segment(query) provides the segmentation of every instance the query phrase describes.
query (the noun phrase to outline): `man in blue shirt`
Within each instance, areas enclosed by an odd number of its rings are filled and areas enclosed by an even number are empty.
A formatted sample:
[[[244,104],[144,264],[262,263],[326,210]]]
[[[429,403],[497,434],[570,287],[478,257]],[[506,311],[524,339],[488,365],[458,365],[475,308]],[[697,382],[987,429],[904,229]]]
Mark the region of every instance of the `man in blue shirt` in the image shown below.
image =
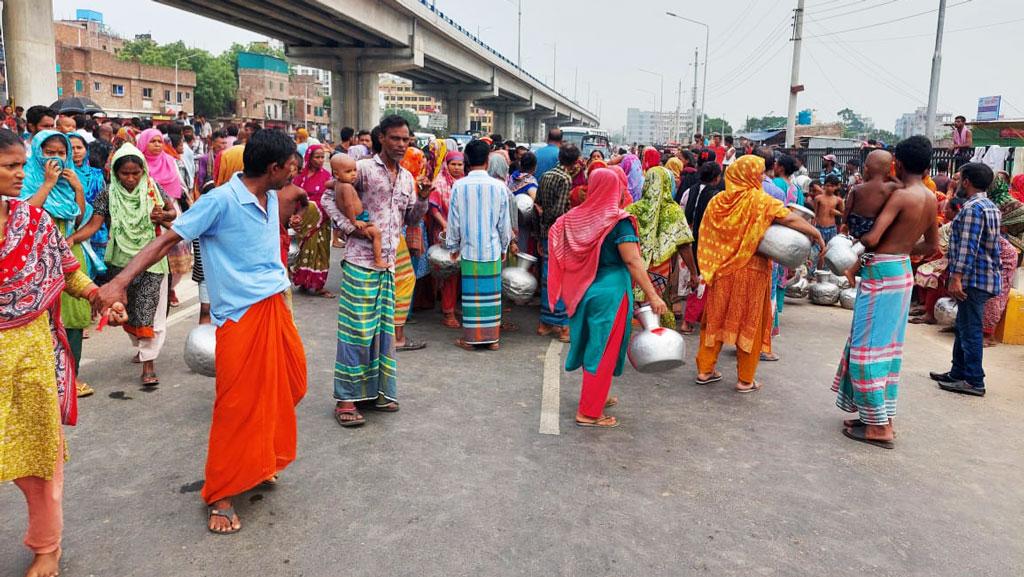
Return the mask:
[[[968,199],[952,222],[950,239],[947,253],[949,278],[948,289],[950,296],[959,301],[954,329],[955,338],[953,347],[952,368],[947,373],[930,373],[941,389],[977,396],[985,396],[984,372],[982,367],[983,345],[983,314],[986,301],[1001,293],[1000,260],[1000,245],[999,241],[1001,213],[985,192],[993,181],[994,175],[991,168],[981,163],[968,163],[961,170],[961,185]]]
[[[537,169],[535,173],[535,177],[538,183],[546,172],[558,165],[558,157],[563,138],[561,129],[553,128],[548,133],[546,146],[536,151],[537,163]]]
[[[261,130],[250,135],[243,155],[244,171],[225,184],[205,194],[165,232],[146,245],[117,276],[99,290],[100,310],[125,300],[125,289],[132,279],[168,253],[178,242],[199,239],[210,297],[212,321],[216,327],[216,390],[202,497],[209,506],[208,530],[220,534],[236,533],[242,527],[230,499],[265,482],[276,482],[277,474],[295,458],[296,434],[295,406],[306,392],[306,362],[303,347],[283,295],[290,284],[281,258],[277,190],[288,184],[296,170],[295,143],[281,130]]]
[[[465,335],[454,344],[471,351],[478,345],[485,345],[490,350],[498,350],[501,324],[501,265],[511,240],[510,195],[505,183],[488,175],[487,171],[490,148],[483,140],[475,140],[466,145],[465,157],[469,170],[467,176],[455,182],[451,192],[446,242],[448,249],[461,253],[463,328]]]

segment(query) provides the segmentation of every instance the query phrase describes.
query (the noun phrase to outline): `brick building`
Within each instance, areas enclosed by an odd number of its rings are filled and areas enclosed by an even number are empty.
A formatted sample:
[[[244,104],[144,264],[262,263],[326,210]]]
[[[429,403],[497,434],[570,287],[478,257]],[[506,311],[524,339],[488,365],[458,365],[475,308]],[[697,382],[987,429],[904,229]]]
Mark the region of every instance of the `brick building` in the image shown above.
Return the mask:
[[[290,119],[295,127],[305,126],[313,134],[318,135],[329,129],[330,120],[329,111],[324,104],[324,95],[322,86],[318,78],[312,75],[291,75],[290,80],[291,99],[290,104]]]
[[[291,121],[290,102],[293,93],[290,84],[290,71],[287,63],[283,60],[269,55],[240,51],[237,62],[238,76],[238,90],[236,94],[236,116],[243,121],[257,121],[268,127],[287,128]]]
[[[116,54],[124,46],[125,40],[104,24],[102,14],[89,10],[77,10],[76,20],[62,20],[54,23],[54,31],[57,44],[98,49]]]
[[[421,125],[426,126],[429,115],[438,112],[447,113],[437,99],[432,96],[423,95],[413,91],[412,81],[390,74],[382,74],[379,87],[383,109],[403,109],[413,111],[420,117]],[[488,134],[492,132],[494,115],[492,111],[473,106],[470,110],[470,121],[471,131],[484,133]]]

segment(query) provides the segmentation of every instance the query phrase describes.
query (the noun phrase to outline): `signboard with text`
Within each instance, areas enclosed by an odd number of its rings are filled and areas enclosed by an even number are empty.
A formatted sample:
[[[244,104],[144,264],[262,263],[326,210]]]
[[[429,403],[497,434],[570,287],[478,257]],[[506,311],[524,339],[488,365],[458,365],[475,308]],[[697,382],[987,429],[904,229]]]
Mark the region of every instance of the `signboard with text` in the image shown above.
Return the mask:
[[[976,120],[981,121],[990,121],[999,119],[1001,104],[1001,96],[979,97]]]

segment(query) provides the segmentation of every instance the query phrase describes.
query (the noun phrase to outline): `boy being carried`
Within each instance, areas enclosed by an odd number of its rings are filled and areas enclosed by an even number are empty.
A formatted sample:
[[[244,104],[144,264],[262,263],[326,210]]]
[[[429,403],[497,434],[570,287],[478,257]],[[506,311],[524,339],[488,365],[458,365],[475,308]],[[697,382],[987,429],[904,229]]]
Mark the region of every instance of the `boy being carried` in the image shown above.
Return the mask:
[[[858,239],[870,232],[890,195],[901,186],[900,182],[891,175],[893,158],[891,153],[878,148],[867,155],[864,172],[865,182],[852,188],[845,202],[844,221],[846,231],[853,237]]]
[[[381,239],[381,231],[371,222],[369,213],[364,207],[354,186],[357,178],[357,163],[352,157],[342,154],[331,156],[330,163],[335,182],[334,186],[337,193],[335,200],[337,207],[356,228],[362,230],[372,239],[374,262],[374,267],[380,269],[388,269],[388,263],[382,258]]]

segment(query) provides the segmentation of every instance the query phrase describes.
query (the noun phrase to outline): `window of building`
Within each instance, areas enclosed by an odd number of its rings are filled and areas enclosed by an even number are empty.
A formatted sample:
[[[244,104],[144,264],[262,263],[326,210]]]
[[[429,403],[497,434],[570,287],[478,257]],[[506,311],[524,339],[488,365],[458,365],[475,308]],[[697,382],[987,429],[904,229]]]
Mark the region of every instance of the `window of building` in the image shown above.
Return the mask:
[[[75,83],[75,92],[78,93],[84,92],[84,81],[76,78]]]
[[[179,92],[176,93],[176,102],[180,104],[181,103],[183,102],[183,93],[179,91]]]
[[[120,84],[112,84],[111,89],[112,87],[112,94],[115,96],[124,96],[125,91],[124,89],[124,85]]]
[[[273,82],[269,80],[268,79],[267,86],[268,91],[272,91],[273,87]]]
[[[281,83],[279,83],[279,91],[282,92],[284,91],[284,86],[283,82]]]
[[[61,97],[63,94],[63,88],[58,86],[58,97]]]
[[[171,97],[171,91],[169,90],[164,90],[164,97],[163,97],[165,101],[170,101]]]
[[[99,82],[94,82],[93,86],[93,90],[94,92],[98,92],[102,90],[102,84]]]
[[[185,92],[185,100],[191,100],[191,93],[189,92]]]
[[[153,89],[151,88],[143,88],[142,90],[142,94],[143,98],[150,99],[152,99],[153,95]]]

